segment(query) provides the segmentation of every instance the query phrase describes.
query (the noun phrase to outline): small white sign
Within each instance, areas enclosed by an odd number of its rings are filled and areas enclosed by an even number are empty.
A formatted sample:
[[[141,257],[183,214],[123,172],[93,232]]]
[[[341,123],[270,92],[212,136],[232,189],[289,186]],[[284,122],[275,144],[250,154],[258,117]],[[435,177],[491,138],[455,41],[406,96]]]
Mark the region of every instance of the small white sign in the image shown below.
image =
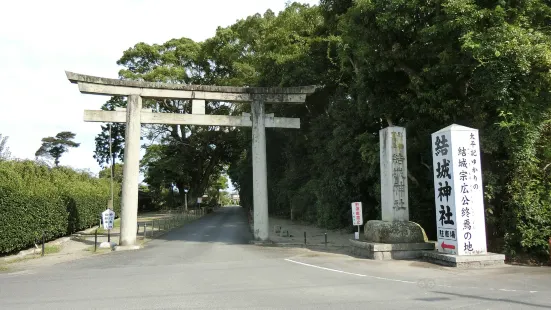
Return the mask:
[[[198,197],[197,199],[197,203],[200,204],[202,203],[202,197]]]
[[[354,226],[361,226],[363,223],[362,206],[362,202],[353,202],[351,205],[352,209],[352,213],[353,223]]]
[[[113,210],[109,209],[108,209],[103,212],[102,213],[103,229],[109,230],[113,229],[114,222],[115,218],[115,213]]]

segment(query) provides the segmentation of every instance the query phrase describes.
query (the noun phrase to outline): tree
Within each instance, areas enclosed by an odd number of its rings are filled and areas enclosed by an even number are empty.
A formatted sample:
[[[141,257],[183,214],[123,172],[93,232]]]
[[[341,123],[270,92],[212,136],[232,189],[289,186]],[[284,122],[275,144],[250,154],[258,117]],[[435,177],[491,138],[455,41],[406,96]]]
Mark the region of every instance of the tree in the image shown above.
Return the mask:
[[[185,186],[189,186],[188,198],[193,199],[204,193],[209,183],[210,176],[219,173],[229,162],[234,153],[235,130],[221,129],[216,126],[168,125],[144,126],[148,139],[154,142],[146,147],[146,154],[141,162],[146,181],[152,193],[160,193],[176,186],[181,194]],[[117,63],[125,67],[118,73],[122,79],[138,79],[153,82],[165,82],[187,84],[214,84],[218,78],[218,73],[212,71],[211,66],[202,49],[202,45],[186,38],[170,40],[161,45],[140,43],[125,51]],[[167,100],[145,100],[144,106],[151,108],[156,112],[175,113],[191,113],[191,100]],[[230,114],[234,107],[226,103],[209,101],[206,106],[206,114]]]
[[[7,145],[8,136],[3,136],[1,133],[0,136],[0,160],[6,160],[10,158],[11,154]]]
[[[551,19],[551,9],[548,2],[536,0],[508,2],[486,1],[382,1],[322,0],[319,8],[291,4],[277,16],[270,12],[251,16],[217,32],[215,37],[205,42],[205,47],[212,46],[214,69],[227,74],[226,81],[242,83],[243,69],[250,73],[247,83],[265,86],[323,85],[323,89],[308,98],[305,108],[271,108],[276,113],[301,118],[301,130],[296,132],[267,131],[268,178],[270,211],[297,217],[331,227],[342,227],[351,224],[347,215],[350,200],[363,200],[369,219],[377,219],[380,211],[380,186],[378,130],[390,125],[405,126],[408,133],[410,218],[424,226],[430,238],[435,238],[435,219],[430,144],[430,133],[454,123],[479,128],[481,137],[487,226],[490,250],[513,253],[519,250],[545,254],[547,250],[547,238],[551,234],[550,155],[549,151],[551,78],[551,32],[548,26]],[[244,205],[251,206],[252,191],[250,150],[246,147],[230,166],[229,173],[239,191]],[[238,133],[240,141],[248,141],[249,134],[245,128]]]
[[[122,185],[123,177],[123,165],[121,164],[115,164],[113,176],[113,177],[114,182],[121,183]],[[111,166],[107,166],[99,172],[99,178],[105,178],[110,179],[111,177]]]
[[[122,161],[124,156],[124,144],[126,124],[124,123],[112,123],[111,126],[111,133],[109,129],[109,125],[101,125],[101,132],[96,136],[95,141],[96,148],[93,156],[101,167],[108,163],[112,168],[116,168],[116,160],[117,158]],[[118,96],[114,96],[104,104],[101,109],[108,111],[114,111],[117,107],[126,108],[126,98]],[[111,155],[110,152],[110,147],[109,143],[111,138]],[[113,170],[113,175],[115,175],[117,171]]]
[[[53,158],[56,167],[59,166],[59,160],[64,153],[67,152],[69,147],[77,148],[80,144],[72,141],[75,137],[77,135],[71,132],[65,131],[59,133],[54,137],[47,137],[42,139],[42,144],[40,148],[36,151],[35,155],[36,157]]]

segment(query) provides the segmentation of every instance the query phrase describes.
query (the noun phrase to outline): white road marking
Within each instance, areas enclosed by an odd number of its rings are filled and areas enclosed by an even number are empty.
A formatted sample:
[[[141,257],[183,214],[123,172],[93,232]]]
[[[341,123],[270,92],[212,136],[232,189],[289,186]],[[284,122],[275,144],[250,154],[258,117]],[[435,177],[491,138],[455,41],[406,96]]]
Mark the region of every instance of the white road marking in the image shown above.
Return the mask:
[[[314,268],[335,272],[345,274],[362,277],[366,277],[381,280],[411,284],[416,284],[419,282],[410,281],[395,279],[381,277],[362,274],[348,272],[340,270],[328,268],[310,264],[297,261],[290,259],[283,259],[286,261]],[[478,287],[464,287],[445,285],[441,285],[435,284],[434,286],[450,288],[458,288],[481,289],[485,289],[493,291],[516,292],[533,293],[537,293],[540,291],[513,290],[511,289],[497,289],[485,287],[484,288]]]
[[[306,266],[321,269],[340,273],[352,275],[362,277],[368,277],[383,280],[398,282],[406,283],[411,284],[415,284],[416,282],[402,280],[392,279],[374,276],[360,274],[347,272],[339,270],[323,267],[309,264],[292,260],[290,259],[284,259],[287,261]]]

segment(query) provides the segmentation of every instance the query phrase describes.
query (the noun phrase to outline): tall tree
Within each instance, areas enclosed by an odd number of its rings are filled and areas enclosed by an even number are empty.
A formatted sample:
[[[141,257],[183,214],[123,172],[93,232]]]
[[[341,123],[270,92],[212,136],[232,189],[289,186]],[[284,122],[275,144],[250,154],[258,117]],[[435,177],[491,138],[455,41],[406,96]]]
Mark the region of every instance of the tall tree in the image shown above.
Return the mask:
[[[188,196],[192,198],[203,194],[207,187],[210,175],[218,172],[228,163],[228,159],[232,154],[232,130],[222,129],[216,126],[164,125],[146,126],[147,137],[153,144],[146,147],[146,155],[142,161],[146,181],[151,187],[156,187],[160,190],[170,188],[175,184],[182,193],[184,186],[190,186]],[[137,79],[154,82],[165,82],[187,84],[213,84],[215,75],[211,70],[209,62],[202,53],[202,45],[186,38],[170,40],[161,45],[140,43],[125,51],[117,63],[125,67],[118,73],[122,79]],[[175,113],[191,113],[191,102],[187,100],[167,100],[148,100],[144,102],[144,106],[151,108],[156,112]],[[230,114],[234,107],[226,103],[212,102],[207,103],[206,114]]]
[[[3,136],[1,133],[0,136],[0,160],[6,160],[10,158],[11,154],[8,147],[7,142],[9,137],[7,136]]]
[[[68,151],[68,148],[76,148],[81,144],[71,141],[75,138],[76,134],[66,131],[59,133],[54,137],[47,137],[42,139],[42,144],[40,148],[36,151],[35,156],[38,157],[53,158],[56,167],[59,166],[59,161],[61,157],[64,153]]]

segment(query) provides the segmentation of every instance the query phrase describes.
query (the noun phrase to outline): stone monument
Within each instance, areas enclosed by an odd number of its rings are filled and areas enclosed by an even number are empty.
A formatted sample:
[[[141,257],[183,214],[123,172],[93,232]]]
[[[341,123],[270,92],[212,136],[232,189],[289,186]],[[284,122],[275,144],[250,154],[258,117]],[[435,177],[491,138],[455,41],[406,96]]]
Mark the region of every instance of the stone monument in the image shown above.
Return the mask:
[[[482,178],[478,130],[454,124],[432,134],[432,147],[434,182],[435,210],[436,214],[437,240],[436,252],[430,253],[425,253],[425,257],[433,262],[449,266],[478,266],[504,264],[504,255],[487,253]]]
[[[354,253],[368,258],[380,260],[387,259],[404,259],[421,257],[426,250],[434,250],[434,243],[429,243],[423,229],[419,224],[409,221],[406,138],[405,128],[393,126],[380,130],[380,158],[381,180],[381,214],[382,220],[372,220],[367,222],[364,227],[364,240],[357,241],[351,240]]]

